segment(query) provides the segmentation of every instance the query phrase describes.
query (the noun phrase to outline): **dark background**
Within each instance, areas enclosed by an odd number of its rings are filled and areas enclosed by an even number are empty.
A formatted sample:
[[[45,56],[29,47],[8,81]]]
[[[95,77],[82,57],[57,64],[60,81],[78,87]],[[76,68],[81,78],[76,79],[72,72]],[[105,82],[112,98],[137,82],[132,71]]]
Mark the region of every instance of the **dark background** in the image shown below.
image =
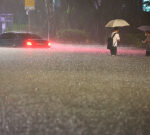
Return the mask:
[[[105,28],[105,24],[112,19],[116,19],[119,18],[124,19],[129,22],[131,26],[130,27],[121,29],[122,34],[133,33],[137,33],[137,27],[143,25],[149,25],[150,23],[150,13],[142,11],[142,0],[57,0],[55,1],[55,5],[53,8],[53,14],[48,15],[50,14],[47,13],[47,9],[45,5],[47,3],[48,4],[48,8],[52,8],[49,4],[50,0],[36,0],[35,10],[34,10],[30,12],[31,26],[32,31],[42,34],[43,36],[47,36],[48,26],[47,21],[48,23],[48,18],[51,23],[50,27],[54,30],[50,32],[53,37],[56,37],[58,32],[67,29],[78,29],[86,32],[89,40],[96,41],[103,43],[105,42],[107,34],[111,31]],[[14,16],[14,20],[13,25],[16,25],[15,26],[14,30],[18,25],[21,29],[21,27],[25,27],[28,23],[28,17],[26,14],[24,6],[24,0],[1,0],[0,5],[0,13],[12,13]]]

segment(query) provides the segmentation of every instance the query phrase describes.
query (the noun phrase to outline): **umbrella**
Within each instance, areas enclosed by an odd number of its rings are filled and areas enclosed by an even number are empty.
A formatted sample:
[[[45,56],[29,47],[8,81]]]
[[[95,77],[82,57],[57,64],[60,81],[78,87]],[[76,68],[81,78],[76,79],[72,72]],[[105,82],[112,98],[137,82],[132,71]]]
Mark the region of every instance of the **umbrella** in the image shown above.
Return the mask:
[[[147,25],[138,27],[139,30],[146,32],[146,31],[150,31],[150,26],[145,26]]]
[[[112,20],[108,22],[105,26],[106,27],[120,27],[129,26],[130,24],[126,21],[122,19],[114,19],[116,20]]]

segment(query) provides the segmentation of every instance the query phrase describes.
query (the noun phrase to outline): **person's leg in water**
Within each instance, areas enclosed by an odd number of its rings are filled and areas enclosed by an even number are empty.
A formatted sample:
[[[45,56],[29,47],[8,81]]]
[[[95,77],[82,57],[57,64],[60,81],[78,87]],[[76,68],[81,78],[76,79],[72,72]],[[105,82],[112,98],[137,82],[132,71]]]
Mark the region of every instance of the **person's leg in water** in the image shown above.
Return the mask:
[[[116,56],[117,54],[117,47],[112,47],[110,51],[111,51],[111,56]]]

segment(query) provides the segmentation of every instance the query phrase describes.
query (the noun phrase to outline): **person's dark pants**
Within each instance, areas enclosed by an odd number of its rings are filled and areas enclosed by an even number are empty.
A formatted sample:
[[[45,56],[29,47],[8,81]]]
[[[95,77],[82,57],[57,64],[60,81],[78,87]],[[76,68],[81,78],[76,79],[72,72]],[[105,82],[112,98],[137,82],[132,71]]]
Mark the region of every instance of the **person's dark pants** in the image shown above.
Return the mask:
[[[150,56],[150,50],[146,50],[146,56]]]
[[[117,47],[113,47],[113,45],[111,49],[110,48],[111,55],[116,55],[117,53]]]

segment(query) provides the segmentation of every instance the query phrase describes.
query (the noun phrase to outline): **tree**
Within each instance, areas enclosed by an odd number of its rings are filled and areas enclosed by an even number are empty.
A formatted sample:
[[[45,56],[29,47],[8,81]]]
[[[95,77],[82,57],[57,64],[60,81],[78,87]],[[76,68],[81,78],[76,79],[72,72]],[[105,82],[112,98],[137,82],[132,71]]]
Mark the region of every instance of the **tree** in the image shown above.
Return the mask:
[[[59,0],[60,4],[60,6],[58,7],[54,6],[53,0],[36,0],[36,6],[35,10],[31,12],[32,19],[31,20],[32,25],[34,29],[42,33],[47,33],[47,29],[49,32],[51,37],[55,36],[56,31],[58,31],[62,29],[78,29],[83,30],[90,34],[93,39],[102,41],[103,43],[105,40],[105,32],[106,34],[105,24],[112,19],[121,18],[127,20],[135,30],[137,26],[145,24],[149,24],[148,18],[150,17],[150,14],[142,11],[142,0]],[[15,0],[15,2],[11,0],[1,0],[0,11],[2,13],[6,12],[10,12],[14,14],[15,23],[27,23],[27,17],[25,13],[24,6],[24,0]],[[49,30],[47,27],[50,26]],[[56,0],[57,3],[58,0]],[[17,5],[17,10],[16,8]]]
[[[58,22],[62,23],[57,25],[62,27],[60,27],[60,29],[67,28],[82,29],[80,30],[93,31],[91,30],[95,27],[96,15],[94,4],[94,1],[92,0],[62,0],[61,7],[57,13],[56,16],[57,20],[56,24]],[[59,16],[60,18],[57,17]]]

